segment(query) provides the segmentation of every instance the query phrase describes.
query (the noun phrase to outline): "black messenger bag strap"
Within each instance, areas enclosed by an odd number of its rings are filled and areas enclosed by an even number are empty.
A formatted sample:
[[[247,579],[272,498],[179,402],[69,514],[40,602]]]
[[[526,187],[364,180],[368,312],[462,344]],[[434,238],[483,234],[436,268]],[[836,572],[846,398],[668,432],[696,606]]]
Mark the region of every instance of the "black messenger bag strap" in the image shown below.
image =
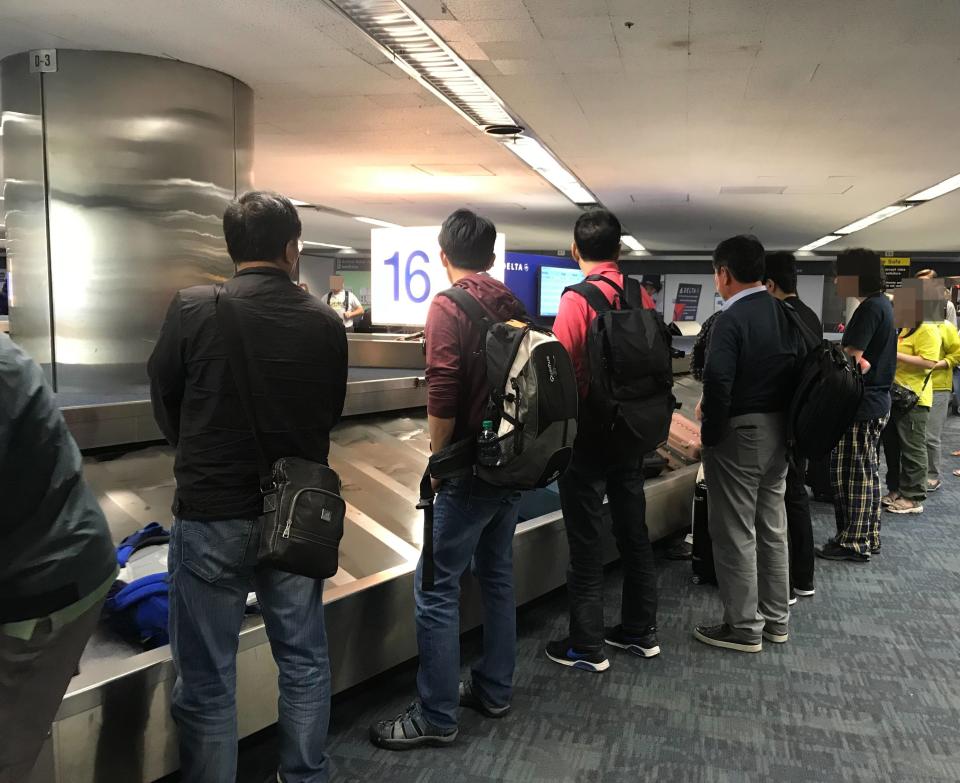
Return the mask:
[[[217,286],[215,293],[215,310],[217,322],[226,351],[228,364],[255,441],[261,490],[266,493],[273,489],[272,468],[264,450],[258,425],[248,369],[249,360],[246,354],[239,322],[235,306],[225,286]]]

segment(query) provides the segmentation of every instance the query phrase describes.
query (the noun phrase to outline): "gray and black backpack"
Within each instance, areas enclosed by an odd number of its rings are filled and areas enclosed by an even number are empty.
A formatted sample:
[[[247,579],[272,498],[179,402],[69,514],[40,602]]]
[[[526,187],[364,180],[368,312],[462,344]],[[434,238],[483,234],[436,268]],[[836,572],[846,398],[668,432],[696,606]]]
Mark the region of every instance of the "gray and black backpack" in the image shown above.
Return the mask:
[[[499,445],[498,457],[493,464],[475,464],[475,475],[490,484],[521,490],[545,487],[559,477],[568,464],[577,430],[578,400],[577,383],[571,360],[565,349],[549,330],[539,328],[524,318],[497,323],[475,298],[462,288],[453,287],[437,294],[451,299],[481,331],[481,350],[485,358],[490,395],[485,418],[490,421]]]

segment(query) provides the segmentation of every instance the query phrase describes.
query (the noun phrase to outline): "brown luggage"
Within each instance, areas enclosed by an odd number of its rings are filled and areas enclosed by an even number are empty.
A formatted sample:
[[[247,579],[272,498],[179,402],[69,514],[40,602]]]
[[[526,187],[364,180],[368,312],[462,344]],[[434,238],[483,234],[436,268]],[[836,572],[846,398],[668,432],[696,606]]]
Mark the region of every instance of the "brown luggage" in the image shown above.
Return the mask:
[[[701,442],[699,425],[677,412],[673,412],[667,443],[657,451],[667,459],[672,469],[695,463],[701,459]]]

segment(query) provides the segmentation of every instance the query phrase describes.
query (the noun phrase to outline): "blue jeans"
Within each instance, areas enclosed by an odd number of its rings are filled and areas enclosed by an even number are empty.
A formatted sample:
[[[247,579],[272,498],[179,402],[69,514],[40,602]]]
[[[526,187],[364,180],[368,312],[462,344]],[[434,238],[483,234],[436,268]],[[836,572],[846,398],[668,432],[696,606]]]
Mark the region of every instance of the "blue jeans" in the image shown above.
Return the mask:
[[[433,521],[435,590],[426,592],[421,589],[422,559],[417,566],[415,588],[417,636],[420,660],[417,683],[423,714],[432,725],[445,730],[456,728],[459,700],[460,662],[460,578],[471,563],[480,586],[483,611],[483,655],[471,672],[475,689],[488,704],[504,707],[510,703],[516,656],[516,608],[513,587],[512,544],[518,516],[519,493],[492,486],[474,477],[444,481],[435,500]]]
[[[256,590],[273,655],[279,669],[279,738],[280,772],[285,783],[320,783],[328,780],[329,766],[325,750],[330,704],[330,676],[322,597],[322,581],[255,567],[260,528],[251,520],[200,522],[176,519],[172,531],[169,556],[170,592],[170,641],[177,677],[174,687],[172,713],[178,727],[182,783],[233,783],[236,779],[238,735],[235,696],[238,640],[248,592]]]

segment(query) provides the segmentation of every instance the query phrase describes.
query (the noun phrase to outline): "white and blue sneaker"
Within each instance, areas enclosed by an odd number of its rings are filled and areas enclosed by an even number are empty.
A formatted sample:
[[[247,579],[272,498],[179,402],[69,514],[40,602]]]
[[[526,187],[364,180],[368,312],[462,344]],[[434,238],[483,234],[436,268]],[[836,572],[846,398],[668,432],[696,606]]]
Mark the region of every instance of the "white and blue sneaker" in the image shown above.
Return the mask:
[[[561,665],[597,673],[605,671],[610,667],[609,661],[602,652],[587,652],[575,650],[568,638],[547,643],[545,650],[547,657],[551,660]]]

